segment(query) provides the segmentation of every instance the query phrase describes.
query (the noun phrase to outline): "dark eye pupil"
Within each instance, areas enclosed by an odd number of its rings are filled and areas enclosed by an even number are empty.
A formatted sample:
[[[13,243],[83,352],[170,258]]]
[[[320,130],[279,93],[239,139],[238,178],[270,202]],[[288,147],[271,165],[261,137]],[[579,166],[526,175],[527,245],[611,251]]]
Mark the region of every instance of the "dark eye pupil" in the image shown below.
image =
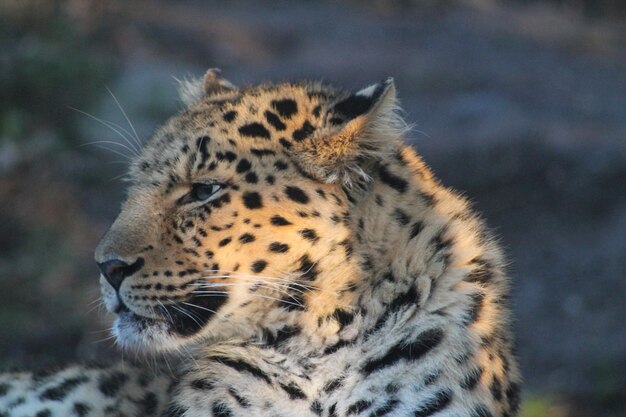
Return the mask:
[[[205,200],[215,193],[219,187],[213,184],[202,184],[193,184],[191,193],[194,200],[199,201]]]

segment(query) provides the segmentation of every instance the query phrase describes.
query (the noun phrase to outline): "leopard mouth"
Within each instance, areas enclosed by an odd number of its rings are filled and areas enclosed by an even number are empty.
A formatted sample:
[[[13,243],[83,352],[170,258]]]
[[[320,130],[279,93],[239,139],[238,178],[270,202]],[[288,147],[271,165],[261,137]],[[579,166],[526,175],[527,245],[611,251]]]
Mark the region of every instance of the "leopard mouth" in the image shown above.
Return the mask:
[[[162,328],[165,324],[170,332],[180,337],[186,338],[194,335],[200,331],[216,313],[221,306],[227,301],[227,294],[215,294],[210,296],[192,295],[183,302],[167,304],[163,304],[155,308],[155,312],[159,313],[160,318],[147,317],[139,314],[133,311],[121,301],[115,313],[118,315],[119,320],[133,325],[139,332],[145,332],[155,328]]]

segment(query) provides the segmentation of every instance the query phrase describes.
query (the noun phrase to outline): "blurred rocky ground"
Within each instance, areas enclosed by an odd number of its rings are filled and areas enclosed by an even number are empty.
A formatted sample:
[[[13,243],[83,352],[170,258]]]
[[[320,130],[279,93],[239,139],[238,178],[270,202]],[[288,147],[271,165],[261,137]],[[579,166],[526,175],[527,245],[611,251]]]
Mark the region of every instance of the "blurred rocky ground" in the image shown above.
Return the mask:
[[[133,133],[116,101],[122,105],[142,141],[181,104],[176,95],[174,78],[202,74],[207,67],[218,66],[235,84],[313,78],[353,89],[393,75],[408,120],[417,123],[409,138],[442,180],[470,197],[507,248],[514,280],[513,300],[517,318],[519,353],[527,385],[523,417],[626,416],[626,52],[626,6],[618,1],[604,1],[390,0],[339,2],[191,1],[0,0],[0,283],[0,366],[37,366],[115,356],[107,331],[108,319],[98,307],[97,269],[91,259],[95,244],[114,217],[123,196],[123,177],[130,145],[105,124],[127,136]]]

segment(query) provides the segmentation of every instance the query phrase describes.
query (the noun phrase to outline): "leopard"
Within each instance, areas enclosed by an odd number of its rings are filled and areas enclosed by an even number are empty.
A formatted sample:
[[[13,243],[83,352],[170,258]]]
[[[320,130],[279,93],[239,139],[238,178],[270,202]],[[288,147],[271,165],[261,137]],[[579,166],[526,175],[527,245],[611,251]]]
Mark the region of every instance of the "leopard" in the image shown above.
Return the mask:
[[[137,364],[122,362],[101,366],[76,365],[53,372],[13,372],[0,376],[0,416],[91,416],[236,417],[381,417],[515,417],[520,404],[521,376],[516,357],[506,259],[495,236],[461,193],[443,185],[405,138],[411,129],[404,120],[392,77],[358,90],[346,91],[321,82],[281,82],[237,87],[212,68],[203,77],[181,81],[184,109],[158,129],[130,165],[128,190],[119,215],[94,251],[103,302],[115,318],[112,332],[121,348],[180,358],[169,372],[161,373]]]

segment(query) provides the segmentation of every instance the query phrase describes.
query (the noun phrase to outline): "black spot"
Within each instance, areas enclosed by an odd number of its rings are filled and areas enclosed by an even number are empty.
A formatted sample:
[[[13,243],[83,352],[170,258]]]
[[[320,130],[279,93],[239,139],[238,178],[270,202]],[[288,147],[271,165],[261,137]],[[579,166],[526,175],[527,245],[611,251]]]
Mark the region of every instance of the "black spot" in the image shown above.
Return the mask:
[[[406,192],[408,187],[408,182],[405,180],[391,173],[382,165],[379,169],[379,175],[382,182],[399,192],[402,193]]]
[[[380,407],[376,409],[369,414],[369,417],[380,417],[388,415],[393,411],[394,411],[397,406],[400,402],[396,399],[390,399]]]
[[[211,358],[216,362],[240,372],[246,372],[256,377],[265,381],[266,383],[271,385],[271,381],[268,375],[260,369],[253,365],[240,359],[233,359],[219,356]]]
[[[427,374],[425,378],[424,379],[424,385],[427,386],[433,384],[441,375],[442,371],[440,370],[436,370]]]
[[[285,195],[292,200],[301,204],[305,204],[309,202],[309,198],[307,194],[301,189],[298,187],[292,186],[289,186],[285,187]]]
[[[419,294],[417,290],[415,285],[412,285],[408,290],[408,291],[395,297],[389,305],[388,309],[392,311],[396,311],[400,310],[403,306],[411,306],[417,304],[419,300]]]
[[[241,396],[234,388],[230,387],[228,391],[230,395],[234,398],[241,407],[246,408],[250,407],[251,404],[249,400]]]
[[[258,137],[263,138],[269,140],[270,138],[270,134],[266,127],[260,123],[254,122],[241,126],[239,129],[239,133],[243,136],[254,137]]]
[[[234,152],[230,151],[226,151],[224,154],[224,159],[228,161],[228,162],[232,162],[236,160],[237,159],[237,155]]]
[[[276,242],[272,242],[269,246],[269,251],[279,253],[286,253],[289,249],[289,245],[284,243]]]
[[[324,385],[323,389],[325,393],[329,394],[331,393],[341,386],[343,382],[343,376],[338,378],[330,381]]]
[[[156,395],[152,392],[147,392],[137,403],[140,409],[139,415],[148,416],[155,415],[158,407],[158,399]]]
[[[286,392],[291,400],[298,399],[305,399],[307,398],[303,391],[294,383],[292,382],[287,385],[281,383],[279,384],[282,389]]]
[[[279,142],[284,148],[289,149],[292,147],[292,144],[284,138],[280,138],[279,141]]]
[[[51,387],[42,392],[39,397],[42,400],[62,401],[71,391],[81,384],[87,382],[89,379],[85,376],[80,376],[71,378],[65,380],[59,384],[53,387]]]
[[[414,413],[414,417],[427,417],[439,412],[446,408],[450,403],[452,399],[452,392],[446,389],[442,389],[435,394],[435,397],[430,399],[420,406]]]
[[[217,401],[213,403],[212,408],[212,416],[215,417],[233,417],[233,414],[231,410],[223,403],[219,401]]]
[[[247,171],[251,168],[251,164],[247,159],[243,158],[238,162],[236,169],[237,173],[242,173]]]
[[[127,375],[119,372],[115,372],[100,379],[99,384],[99,389],[105,396],[110,397],[114,397],[126,382],[128,379]]]
[[[218,161],[222,161],[226,160],[226,154],[225,156],[224,152],[218,151],[216,152],[215,153],[215,157]]]
[[[284,326],[276,332],[275,336],[269,332],[265,334],[266,338],[267,345],[279,345],[281,344],[290,338],[298,335],[301,331],[300,327],[288,326]]]
[[[352,345],[352,341],[348,340],[340,340],[340,341],[326,348],[325,349],[323,353],[325,355],[329,355],[346,346]]]
[[[319,416],[321,416],[323,412],[323,407],[321,403],[319,401],[315,400],[316,401],[313,401],[310,407],[310,410],[314,413]]]
[[[341,240],[340,245],[344,246],[345,254],[346,252],[346,257],[349,258],[352,256],[353,252],[353,246],[351,241],[347,239],[346,239],[342,241]]]
[[[312,229],[306,228],[308,229],[303,229],[299,231],[299,234],[306,239],[313,242],[317,242],[319,239],[319,237],[314,229]]]
[[[424,224],[420,221],[416,222],[411,226],[410,236],[410,239],[412,239],[416,237],[423,229],[424,228]]]
[[[445,237],[446,232],[447,234],[447,230],[444,226],[435,236],[434,235],[428,245],[434,246],[434,254],[448,249],[452,242],[450,239]]]
[[[272,156],[276,154],[276,152],[270,149],[264,149],[252,148],[251,151],[252,154],[258,157],[268,156]]]
[[[394,212],[394,216],[396,220],[401,226],[405,226],[410,222],[410,218],[407,213],[402,210],[398,208]]]
[[[231,122],[235,119],[237,115],[237,111],[236,111],[232,110],[234,111],[229,111],[223,114],[223,119],[227,122]]]
[[[297,103],[292,99],[284,99],[280,100],[273,100],[270,105],[278,112],[280,116],[285,118],[289,118],[293,115],[298,111]]]
[[[266,110],[264,114],[266,119],[270,125],[274,127],[277,131],[282,131],[286,129],[286,126],[280,119],[276,114],[268,110]]]
[[[497,401],[495,402],[500,402],[502,398],[502,385],[500,380],[498,377],[494,376],[492,382],[490,386],[490,390],[494,399]]]
[[[179,405],[170,405],[163,415],[162,417],[183,417],[183,416],[187,410],[187,409]]]
[[[474,409],[470,415],[470,417],[493,417],[493,414],[483,405],[481,405]]]
[[[301,141],[305,139],[311,135],[315,130],[315,129],[310,123],[308,120],[305,120],[301,128],[298,129],[293,132],[292,136],[295,141]]]
[[[345,310],[341,309],[338,309],[333,312],[332,316],[336,319],[340,326],[342,328],[352,323],[354,319],[354,314]]]
[[[227,245],[232,241],[232,237],[228,237],[223,239],[217,244],[221,247],[223,247]]]
[[[258,176],[253,172],[248,172],[245,177],[245,181],[248,183],[252,184],[256,184],[258,181]]]
[[[200,166],[203,166],[205,162],[208,158],[209,157],[209,153],[207,147],[208,143],[210,142],[210,138],[207,136],[203,136],[196,139],[196,148],[197,148],[201,158],[201,162]]]
[[[203,378],[199,378],[201,379],[196,379],[194,380],[190,383],[191,387],[197,390],[206,391],[211,390],[215,387],[214,386],[213,382]]]
[[[482,367],[476,367],[478,368],[471,369],[465,376],[463,380],[460,384],[461,388],[468,390],[472,390],[476,385],[478,381],[481,377],[484,371]]]
[[[86,404],[78,402],[74,404],[73,409],[74,414],[75,413],[76,417],[86,417],[90,411],[91,407]]]
[[[472,324],[477,321],[483,306],[485,294],[481,292],[471,294],[471,304],[469,309],[467,313],[467,316],[463,322],[466,326]]]
[[[279,305],[288,311],[293,311],[298,310],[302,311],[306,309],[306,307],[303,292],[308,289],[302,287],[295,284],[289,284],[288,287],[287,294],[281,298]]]
[[[35,414],[35,417],[50,417],[52,416],[52,412],[48,409],[43,409]]]
[[[484,285],[488,284],[492,281],[493,277],[493,270],[486,268],[478,268],[471,271],[464,279],[464,281],[475,283],[479,283]]]
[[[274,163],[274,167],[278,170],[285,170],[288,168],[288,164],[283,161],[279,160],[278,161]]]
[[[348,407],[346,415],[360,414],[362,412],[368,408],[373,404],[373,400],[359,400]]]
[[[300,265],[297,271],[301,273],[300,277],[307,281],[313,281],[317,276],[318,272],[316,268],[315,263],[311,260],[307,254],[305,254],[299,259]]]
[[[283,217],[279,215],[275,215],[270,219],[270,223],[275,226],[282,226],[291,225],[292,223],[287,220]]]
[[[5,383],[1,383],[0,386],[0,397],[5,396],[12,387],[9,384]]]
[[[239,238],[239,240],[240,242],[245,244],[246,243],[254,242],[256,240],[255,236],[249,233],[243,233]]]
[[[416,360],[426,354],[438,345],[443,338],[443,330],[435,328],[424,331],[412,342],[407,344],[403,341],[392,347],[386,354],[379,358],[367,361],[363,367],[362,371],[367,375],[387,367],[395,365],[399,360]]]
[[[266,267],[268,263],[264,260],[256,260],[258,261],[254,261],[251,265],[251,270],[255,273],[259,273],[263,271]]]
[[[519,384],[513,382],[506,391],[505,394],[509,403],[509,409],[513,414],[517,412],[521,403],[520,388]]]
[[[329,409],[329,416],[327,417],[337,417],[336,410],[336,403],[335,403],[331,405]]]
[[[243,196],[243,201],[245,206],[249,209],[257,209],[262,207],[262,200],[260,194],[256,192],[245,192]]]
[[[273,185],[275,182],[275,177],[272,175],[267,175],[265,179],[266,181],[269,185]]]

